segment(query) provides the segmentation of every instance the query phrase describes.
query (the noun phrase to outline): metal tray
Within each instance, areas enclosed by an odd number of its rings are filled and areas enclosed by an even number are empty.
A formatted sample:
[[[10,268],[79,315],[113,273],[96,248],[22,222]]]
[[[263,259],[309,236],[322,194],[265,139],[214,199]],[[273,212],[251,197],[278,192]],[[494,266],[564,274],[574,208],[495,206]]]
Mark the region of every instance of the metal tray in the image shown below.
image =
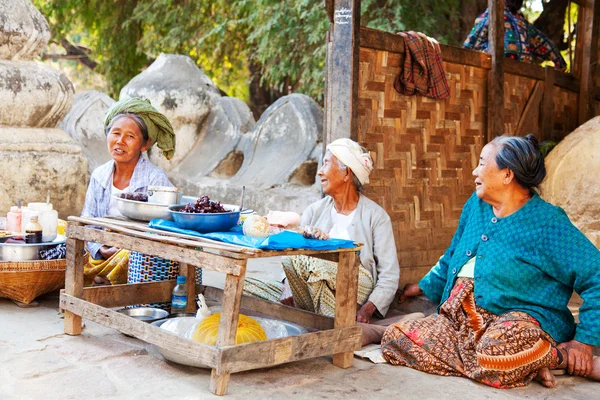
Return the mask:
[[[23,261],[40,260],[39,253],[42,250],[46,250],[60,244],[64,244],[67,238],[63,235],[58,235],[54,241],[46,243],[26,244],[0,243],[0,261]]]
[[[117,206],[119,211],[124,216],[131,219],[143,221],[149,221],[155,219],[161,219],[172,220],[171,214],[168,209],[169,205],[149,203],[120,198],[119,196],[113,195],[112,197],[117,200]]]
[[[142,307],[137,308],[125,308],[116,311],[122,314],[126,315],[144,322],[150,323],[164,319],[170,314],[166,311],[158,308]]]

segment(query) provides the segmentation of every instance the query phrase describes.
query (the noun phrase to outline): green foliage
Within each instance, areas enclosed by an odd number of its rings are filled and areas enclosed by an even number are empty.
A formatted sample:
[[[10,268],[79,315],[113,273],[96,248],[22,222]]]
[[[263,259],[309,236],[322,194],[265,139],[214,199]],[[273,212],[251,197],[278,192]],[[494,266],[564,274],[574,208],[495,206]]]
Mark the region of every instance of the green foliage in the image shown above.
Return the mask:
[[[298,92],[307,94],[319,101],[323,100],[326,49],[325,40],[329,25],[323,0],[149,0],[33,0],[34,4],[46,15],[51,25],[54,40],[59,43],[63,37],[92,49],[91,58],[98,63],[97,70],[105,76],[110,86],[111,95],[116,97],[121,87],[150,63],[162,52],[189,55],[226,94],[249,100],[249,85],[251,80],[258,77],[263,85],[279,93]],[[420,31],[437,38],[442,43],[454,43],[458,21],[459,0],[362,0],[361,21],[363,26],[394,32],[408,29]]]

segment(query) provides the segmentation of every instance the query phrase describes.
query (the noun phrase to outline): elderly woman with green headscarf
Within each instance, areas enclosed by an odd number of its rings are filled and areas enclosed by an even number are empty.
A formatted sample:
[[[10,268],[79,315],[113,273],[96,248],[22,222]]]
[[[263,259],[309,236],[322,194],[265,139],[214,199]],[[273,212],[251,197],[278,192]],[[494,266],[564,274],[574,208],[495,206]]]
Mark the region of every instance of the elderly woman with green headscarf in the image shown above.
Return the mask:
[[[112,196],[127,192],[146,192],[149,186],[173,186],[164,171],[150,163],[142,154],[156,143],[166,158],[170,159],[173,155],[175,147],[175,135],[172,127],[167,118],[156,110],[147,99],[136,98],[118,101],[106,113],[104,123],[108,149],[112,159],[92,172],[82,216],[92,217],[121,216],[115,200]],[[86,244],[89,254],[89,261],[84,269],[85,283],[110,283],[115,284],[126,283],[129,258],[129,251],[92,242]]]
[[[373,164],[369,153],[357,143],[349,139],[338,139],[327,146],[322,165],[318,173],[325,197],[309,206],[303,213],[300,224],[305,234],[321,239],[334,238],[352,240],[364,244],[360,253],[360,262],[357,307],[357,322],[369,323],[374,315],[384,318],[397,291],[400,273],[391,221],[384,209],[361,193],[363,186],[368,183]],[[283,285],[272,282],[267,283],[252,279],[246,279],[245,292],[249,294],[283,303],[328,316],[335,316],[335,281],[338,263],[305,256],[293,256],[283,258],[283,267],[286,278]]]

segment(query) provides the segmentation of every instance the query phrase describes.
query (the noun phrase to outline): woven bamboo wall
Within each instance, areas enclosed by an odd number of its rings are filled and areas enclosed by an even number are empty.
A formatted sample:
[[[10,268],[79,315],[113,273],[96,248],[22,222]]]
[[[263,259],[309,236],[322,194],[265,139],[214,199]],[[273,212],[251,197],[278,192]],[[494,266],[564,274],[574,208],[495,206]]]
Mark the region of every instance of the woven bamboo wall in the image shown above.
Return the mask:
[[[553,107],[553,127],[551,139],[555,141],[559,141],[578,127],[578,94],[559,87],[554,86]]]
[[[530,78],[508,74],[504,74],[504,133],[513,134],[531,133],[538,134],[540,126],[539,121],[531,120],[527,122],[527,127],[525,131],[517,132],[517,126],[520,120],[526,105],[532,95],[534,87],[538,81]],[[539,112],[537,116],[539,117]]]
[[[371,151],[375,162],[375,168],[365,194],[385,208],[392,220],[401,271],[401,284],[417,281],[425,274],[447,248],[456,228],[463,205],[474,190],[472,171],[476,164],[485,139],[486,87],[487,69],[444,62],[452,95],[443,101],[417,96],[402,96],[394,90],[393,83],[403,61],[403,54],[361,47],[359,72],[358,141]]]

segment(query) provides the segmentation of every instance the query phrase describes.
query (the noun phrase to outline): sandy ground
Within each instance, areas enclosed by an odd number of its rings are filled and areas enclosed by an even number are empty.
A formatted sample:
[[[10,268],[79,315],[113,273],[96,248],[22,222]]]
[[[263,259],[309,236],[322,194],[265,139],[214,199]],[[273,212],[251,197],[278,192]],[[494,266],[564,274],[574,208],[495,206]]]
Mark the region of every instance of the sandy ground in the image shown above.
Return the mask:
[[[219,398],[208,391],[210,371],[182,366],[165,361],[153,346],[88,321],[82,335],[74,337],[63,334],[63,321],[58,311],[58,294],[50,294],[39,299],[40,307],[22,309],[5,299],[0,299],[0,400],[27,399],[206,399]],[[599,399],[600,384],[567,376],[558,378],[559,384],[557,389],[547,389],[534,382],[526,389],[498,390],[461,378],[433,376],[406,368],[372,363],[355,358],[353,367],[344,370],[333,366],[329,356],[270,368],[232,375],[229,387],[228,399],[377,399],[397,398],[426,400],[433,399]],[[278,276],[277,263],[256,262],[249,266],[249,276]],[[205,283],[222,286],[223,274],[206,272]]]

